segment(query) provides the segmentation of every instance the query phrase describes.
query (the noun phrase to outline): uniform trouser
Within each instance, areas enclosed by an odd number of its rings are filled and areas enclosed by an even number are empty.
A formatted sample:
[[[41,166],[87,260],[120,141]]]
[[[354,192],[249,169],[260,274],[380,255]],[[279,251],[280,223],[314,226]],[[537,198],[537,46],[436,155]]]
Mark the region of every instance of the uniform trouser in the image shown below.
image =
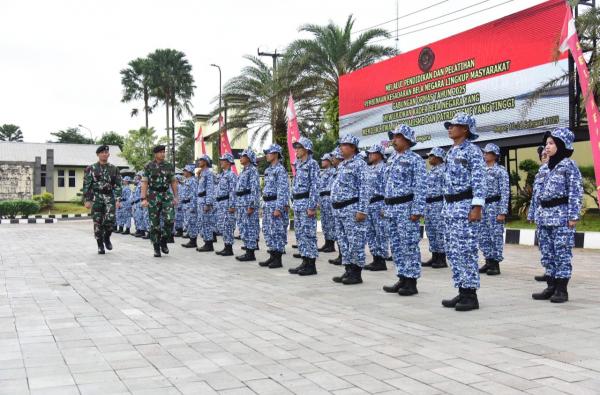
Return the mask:
[[[239,207],[236,209],[237,213],[237,219],[240,232],[240,236],[244,243],[244,245],[247,249],[256,250],[258,246],[259,229],[258,222],[258,209],[255,208],[252,214],[249,215],[247,212],[247,207]]]
[[[287,230],[287,221],[285,217],[285,213],[282,209],[280,217],[274,217],[272,213],[276,210],[272,207],[263,207],[263,219],[262,228],[266,244],[270,251],[280,252],[284,252],[287,236],[286,238]]]
[[[571,262],[575,236],[575,228],[570,228],[566,225],[562,226],[538,226],[538,238],[539,246],[542,257],[542,264],[546,270],[545,274],[550,277],[555,278],[570,278],[572,274],[572,266]]]
[[[97,240],[102,240],[105,235],[112,232],[115,221],[115,200],[112,195],[96,194],[93,202],[91,211],[94,228],[94,235]]]
[[[198,221],[197,210],[196,205],[192,203],[193,204],[186,204],[184,214],[185,215],[184,220],[187,225],[187,232],[189,237],[194,238],[198,236]]]
[[[171,237],[172,233],[174,217],[173,196],[169,193],[151,192],[150,195],[148,211],[150,223],[150,238],[153,243],[159,243],[161,238],[162,239],[166,240]]]
[[[217,206],[217,223],[219,230],[222,235],[224,244],[233,245],[234,241],[234,233],[236,221],[236,213],[230,213],[228,204],[227,204]]]
[[[369,205],[368,209],[367,230],[367,241],[370,251],[373,256],[383,257],[387,257],[388,245],[388,241],[386,233],[387,231],[387,219],[383,216],[384,202],[376,202]]]
[[[336,240],[335,223],[334,214],[330,199],[322,199],[320,204],[321,220],[322,230],[325,240]]]
[[[349,209],[344,208],[340,209],[335,209],[334,213],[336,222],[336,232],[339,249],[342,256],[342,265],[354,264],[364,268],[365,264],[365,250],[367,235],[367,220],[360,222],[355,219],[356,211]]]
[[[421,274],[421,261],[419,245],[420,235],[420,221],[410,221],[412,203],[405,203],[386,207],[386,218],[388,219],[389,231],[391,238],[391,250],[393,259],[396,269],[397,275],[409,278],[420,278]]]
[[[469,222],[467,215],[459,218],[448,216],[444,217],[445,229],[445,247],[447,259],[451,267],[454,286],[458,288],[464,288],[477,289],[480,285],[480,281],[478,263],[478,238],[480,222]]]
[[[213,241],[214,223],[214,217],[213,208],[211,205],[209,210],[205,212],[205,205],[202,204],[198,206],[198,216],[199,234],[205,242]]]
[[[485,258],[494,260],[499,262],[503,261],[504,234],[504,222],[498,222],[496,219],[499,214],[498,202],[495,202],[488,204],[483,208],[482,219],[480,230],[479,247],[482,251]]]
[[[121,208],[116,208],[115,211],[115,223],[117,227],[119,227],[123,226],[122,224],[123,214],[122,216],[123,210],[122,206]]]
[[[126,207],[122,207],[122,215],[121,224],[124,228],[129,229],[130,229],[131,225],[132,213],[132,207],[130,206],[124,206]]]
[[[182,206],[180,202],[180,205],[176,208],[175,219],[175,223],[174,225],[175,229],[182,229],[184,226],[184,211]]]
[[[145,231],[148,231],[149,229],[150,223],[149,216],[149,212],[147,207],[142,207],[142,217],[143,221],[142,222],[143,228],[141,228]]]
[[[445,253],[444,240],[444,219],[442,214],[443,202],[434,202],[432,203],[427,203],[425,211],[425,229],[429,244],[429,251],[433,253]]]
[[[317,220],[316,215],[311,218],[308,216],[306,208],[294,209],[294,229],[298,246],[298,249],[301,256],[307,258],[318,258],[317,238],[316,236]]]

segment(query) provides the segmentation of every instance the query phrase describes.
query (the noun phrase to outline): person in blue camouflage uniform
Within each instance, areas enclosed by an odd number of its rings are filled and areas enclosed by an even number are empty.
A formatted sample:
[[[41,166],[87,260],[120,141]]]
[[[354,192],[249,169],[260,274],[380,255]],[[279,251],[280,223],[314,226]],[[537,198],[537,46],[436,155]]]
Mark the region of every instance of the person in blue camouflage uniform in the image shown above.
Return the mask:
[[[189,164],[184,167],[183,173],[185,178],[183,188],[184,192],[180,203],[183,207],[184,215],[184,226],[186,229],[189,239],[187,243],[182,244],[183,247],[188,248],[197,248],[197,239],[199,226],[198,222],[197,205],[197,183],[198,179],[195,173],[196,168],[194,164]]]
[[[444,243],[444,223],[442,215],[443,203],[443,194],[444,176],[445,168],[444,161],[446,154],[444,150],[439,147],[434,147],[428,154],[428,159],[430,166],[426,180],[425,229],[429,243],[429,251],[433,254],[430,260],[421,263],[423,267],[442,268],[447,267]]]
[[[503,259],[504,235],[504,225],[508,212],[508,208],[510,193],[509,176],[507,170],[502,166],[497,163],[500,158],[500,148],[495,144],[489,143],[483,148],[484,158],[486,165],[486,196],[485,203],[480,231],[479,246],[485,258],[486,262],[479,270],[480,273],[485,273],[489,275],[500,275],[500,263]]]
[[[384,176],[386,165],[384,158],[385,153],[383,145],[377,144],[367,148],[368,160],[369,165],[366,174],[370,198],[368,207],[367,232],[367,243],[374,261],[364,267],[365,270],[376,271],[388,270],[385,259],[388,251],[388,239],[387,234],[388,226],[384,211],[384,189],[385,191]]]
[[[534,197],[535,201],[535,212],[534,216],[538,231],[539,244],[543,265],[546,269],[547,283],[547,288],[540,292],[532,294],[533,299],[540,300],[549,300],[554,303],[563,303],[568,301],[568,295],[567,286],[572,274],[572,249],[574,245],[576,223],[579,220],[583,194],[582,177],[576,163],[570,158],[574,150],[573,143],[575,134],[567,128],[557,128],[546,134],[545,139],[545,149],[549,157],[547,173],[544,177]]]
[[[335,221],[333,215],[333,209],[331,205],[331,188],[336,170],[332,163],[331,153],[327,153],[322,156],[321,161],[322,170],[320,174],[317,188],[319,193],[318,204],[321,215],[321,223],[323,235],[324,235],[325,243],[318,251],[327,253],[331,252],[335,252]]]
[[[215,194],[217,219],[217,223],[220,232],[223,238],[224,245],[224,249],[216,252],[217,255],[226,256],[230,256],[234,254],[232,248],[234,241],[234,233],[236,221],[235,207],[237,176],[230,168],[235,164],[233,154],[226,153],[219,158],[222,170],[218,180],[218,183],[215,189]]]
[[[125,235],[129,235],[130,233],[132,214],[132,191],[130,187],[130,183],[131,179],[128,175],[122,178],[123,183],[123,187],[121,199],[121,203],[122,215],[121,222],[123,229],[121,233]]]
[[[258,263],[261,267],[278,268],[282,267],[282,262],[281,257],[284,252],[287,239],[287,222],[285,216],[285,208],[289,203],[289,185],[287,172],[281,162],[282,158],[282,147],[274,143],[264,151],[266,159],[269,164],[264,173],[263,202],[263,232],[268,249],[269,259]]]
[[[243,167],[242,171],[238,177],[235,191],[236,195],[235,200],[235,205],[241,238],[244,242],[245,254],[235,257],[239,261],[256,261],[254,252],[258,247],[259,228],[257,219],[259,206],[260,193],[259,176],[256,167],[256,154],[249,148],[240,153],[240,161]]]
[[[135,187],[132,196],[132,205],[134,225],[136,230],[134,237],[142,237],[145,232],[142,225],[143,219],[141,209],[141,182],[140,184],[141,177],[141,173],[138,172],[134,177],[134,183]]]
[[[452,120],[444,123],[450,137],[453,141],[453,146],[447,151],[444,186],[444,206],[443,211],[445,226],[445,245],[447,257],[452,270],[454,286],[459,288],[459,293],[456,297],[441,301],[444,307],[454,308],[458,311],[467,311],[480,308],[476,292],[480,285],[480,280],[477,261],[478,257],[478,243],[480,223],[482,216],[482,208],[485,204],[486,188],[485,165],[481,151],[472,141],[478,138],[476,131],[476,121],[473,116],[459,111]]]
[[[349,285],[362,283],[362,270],[365,265],[365,249],[367,234],[367,212],[370,198],[369,187],[367,180],[367,165],[358,151],[359,138],[352,135],[345,135],[340,140],[340,150],[345,160],[338,165],[336,178],[333,183],[331,196],[336,222],[337,239],[342,256],[342,264],[345,268],[343,275],[332,277],[334,282]]]
[[[184,229],[184,209],[181,203],[185,194],[185,189],[186,187],[184,183],[185,179],[182,175],[178,174],[176,178],[179,184],[178,189],[179,200],[180,204],[176,208],[174,225],[175,233],[174,237],[182,237]]]
[[[424,215],[426,193],[425,188],[426,170],[425,161],[409,148],[417,144],[415,131],[408,126],[401,124],[387,134],[396,152],[385,169],[385,215],[388,221],[391,237],[391,250],[399,281],[393,285],[384,287],[384,292],[395,292],[402,296],[410,296],[418,293],[417,281],[421,274],[421,265],[419,244],[420,236],[420,218]]]
[[[214,241],[214,209],[215,197],[214,190],[215,186],[214,181],[214,174],[212,170],[212,162],[209,156],[205,154],[198,159],[198,166],[200,170],[198,177],[197,188],[196,192],[197,198],[197,208],[199,228],[199,233],[204,241],[204,245],[197,248],[197,252],[205,252],[214,251],[213,243]]]
[[[541,164],[535,177],[533,184],[532,197],[529,208],[527,218],[530,223],[535,223],[535,214],[538,203],[537,195],[544,182],[545,178],[549,171],[548,164],[548,156],[545,150],[545,146],[541,145],[537,149],[538,154]],[[544,269],[544,274],[534,276],[534,280],[541,282],[547,282],[549,278],[546,274],[546,269],[545,262],[541,259],[541,264]],[[535,235],[535,240],[539,240],[538,231],[536,228]],[[535,243],[537,244],[539,249],[539,243]]]
[[[318,193],[317,189],[319,173],[319,166],[312,156],[312,143],[307,137],[302,137],[292,145],[296,152],[296,158],[295,167],[296,173],[293,179],[292,190],[294,217],[294,228],[300,256],[302,259],[302,263],[298,267],[287,270],[292,274],[298,274],[302,276],[317,274],[316,265],[316,260],[318,253],[316,230],[317,220],[316,211],[318,200]]]
[[[332,165],[335,169],[335,173],[332,175],[332,179],[330,188],[332,187],[334,182],[337,177],[337,170],[340,164],[344,159],[344,158],[338,146],[330,154]],[[338,266],[342,264],[342,255],[338,241],[338,255],[336,258],[328,260],[328,263]],[[337,229],[335,226],[335,216],[334,219],[334,237],[337,242]]]

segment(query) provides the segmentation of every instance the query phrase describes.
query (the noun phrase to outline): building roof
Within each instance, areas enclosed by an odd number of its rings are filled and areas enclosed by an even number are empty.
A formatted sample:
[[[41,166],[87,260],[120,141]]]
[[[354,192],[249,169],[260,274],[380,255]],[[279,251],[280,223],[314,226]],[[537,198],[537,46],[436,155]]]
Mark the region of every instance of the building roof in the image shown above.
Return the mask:
[[[41,163],[46,165],[46,152],[49,148],[54,150],[54,166],[87,166],[97,161],[96,150],[99,144],[78,144],[56,143],[38,143],[16,142],[8,142],[0,141],[0,162],[35,162],[35,156],[41,157]],[[122,150],[117,146],[111,145],[109,162],[119,167],[129,167],[127,161],[120,156]]]

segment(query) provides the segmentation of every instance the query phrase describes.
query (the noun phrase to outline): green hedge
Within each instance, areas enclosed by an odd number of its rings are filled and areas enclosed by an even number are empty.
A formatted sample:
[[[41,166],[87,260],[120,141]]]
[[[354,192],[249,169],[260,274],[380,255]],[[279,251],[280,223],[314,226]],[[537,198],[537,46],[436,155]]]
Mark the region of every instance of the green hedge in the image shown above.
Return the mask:
[[[38,202],[31,200],[7,200],[5,201],[0,201],[0,217],[14,217],[18,215],[23,215],[27,216],[32,215],[38,213],[40,209],[40,205]]]

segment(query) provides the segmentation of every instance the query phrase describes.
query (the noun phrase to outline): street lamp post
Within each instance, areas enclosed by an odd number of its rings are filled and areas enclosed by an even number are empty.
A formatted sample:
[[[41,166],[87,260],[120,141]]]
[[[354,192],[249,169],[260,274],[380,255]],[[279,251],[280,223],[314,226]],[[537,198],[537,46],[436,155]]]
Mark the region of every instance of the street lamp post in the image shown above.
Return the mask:
[[[92,134],[92,133],[91,129],[81,124],[80,124],[77,126],[85,129],[88,130],[89,134],[90,134],[90,138],[93,144],[94,140]]]
[[[216,64],[210,64],[210,66],[217,68],[219,72],[219,129],[220,129],[221,125],[220,121],[222,106],[222,72],[220,66]],[[216,140],[218,148],[217,151],[219,157],[220,154],[221,139],[221,135],[222,131],[220,130],[219,130]],[[213,149],[213,153],[215,152]]]

